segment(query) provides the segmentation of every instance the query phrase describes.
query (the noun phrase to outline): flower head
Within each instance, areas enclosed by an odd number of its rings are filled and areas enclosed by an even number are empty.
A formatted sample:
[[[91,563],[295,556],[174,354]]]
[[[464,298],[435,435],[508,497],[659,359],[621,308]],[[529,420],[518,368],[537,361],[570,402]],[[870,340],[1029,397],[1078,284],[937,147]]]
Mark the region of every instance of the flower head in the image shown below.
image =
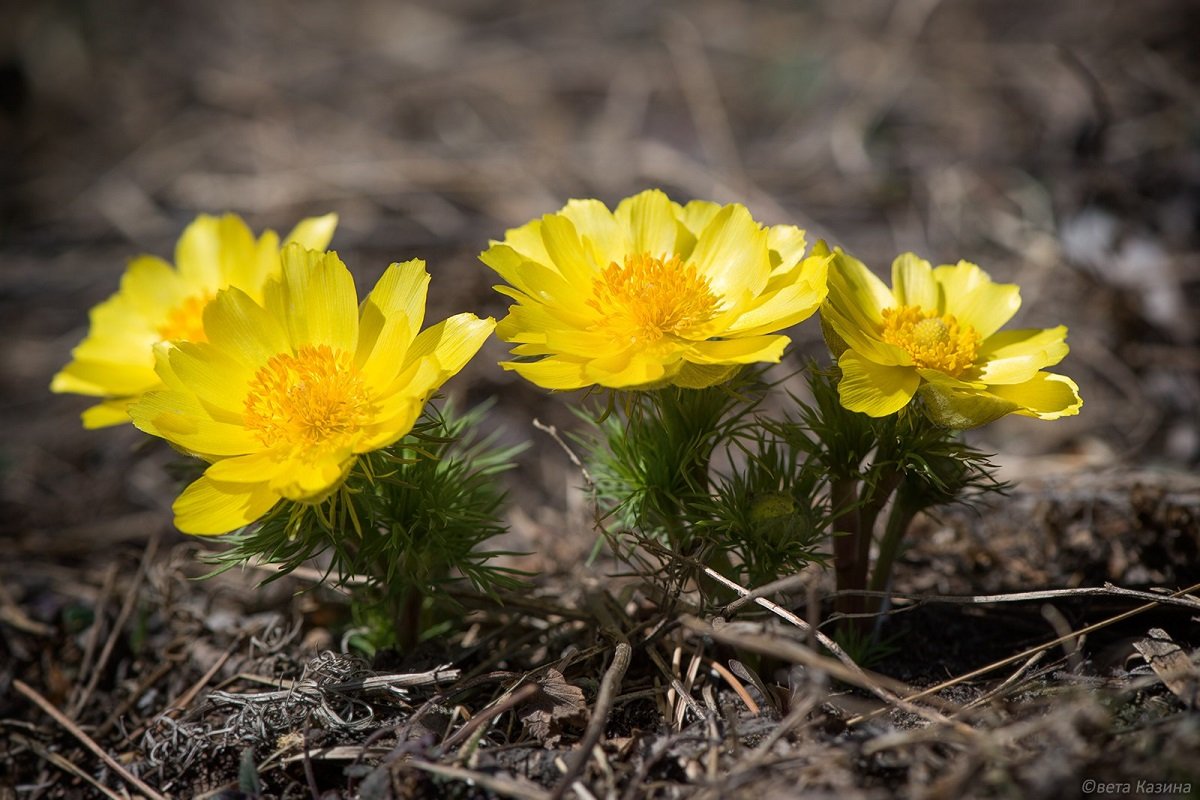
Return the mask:
[[[787,224],[764,229],[743,206],[694,201],[682,207],[656,189],[622,200],[613,212],[598,200],[572,200],[561,210],[507,232],[503,242],[493,242],[480,258],[510,284],[496,289],[517,301],[497,327],[498,336],[515,344],[515,360],[500,364],[544,388],[570,390],[596,385],[621,389],[645,389],[670,384],[697,389],[726,381],[741,364],[779,361],[789,339],[775,332],[808,318],[824,299],[828,255],[805,257],[805,232]]]
[[[219,291],[203,312],[205,341],[173,341],[156,348],[156,370],[166,389],[145,393],[129,410],[137,427],[212,462],[203,476],[187,487],[174,504],[177,528],[190,534],[221,534],[254,522],[282,499],[318,503],[339,485],[359,455],[391,445],[410,431],[429,396],[469,361],[492,331],[496,322],[469,314],[458,314],[421,332],[429,276],[420,260],[391,265],[360,308],[351,274],[335,253],[319,253],[293,244],[282,249],[282,274],[265,285],[261,302],[236,286]]]
[[[838,388],[843,407],[878,417],[896,413],[919,394],[928,417],[943,427],[961,429],[976,427],[1011,413],[1051,420],[1077,413],[1082,405],[1077,386],[1070,378],[1041,370],[1059,363],[1067,354],[1066,327],[1000,331],[1021,306],[1018,286],[994,283],[982,269],[968,262],[936,267],[908,252],[893,262],[891,290],[859,261],[838,250],[829,273],[829,295],[820,312],[825,335],[843,373]]]
[[[221,217],[201,215],[185,229],[176,247],[174,266],[155,256],[143,255],[134,259],[126,269],[118,292],[91,310],[89,335],[74,349],[72,361],[52,378],[51,391],[103,398],[101,402],[83,412],[84,427],[95,428],[129,422],[128,405],[144,392],[162,386],[155,372],[154,345],[165,340],[204,341],[203,310],[221,289],[235,285],[254,299],[261,299],[264,283],[280,272],[279,236],[269,229],[256,239],[241,218],[229,213]],[[337,221],[336,214],[302,220],[284,240],[321,251],[328,245]]]

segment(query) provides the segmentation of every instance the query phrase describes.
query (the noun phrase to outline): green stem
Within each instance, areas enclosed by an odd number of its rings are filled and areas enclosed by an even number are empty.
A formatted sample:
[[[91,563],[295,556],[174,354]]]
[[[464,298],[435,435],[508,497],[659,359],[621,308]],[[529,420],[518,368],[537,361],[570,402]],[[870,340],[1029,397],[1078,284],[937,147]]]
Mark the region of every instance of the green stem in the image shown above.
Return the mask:
[[[859,537],[856,563],[861,572],[860,581],[864,589],[866,585],[871,545],[878,516],[902,480],[903,472],[893,469],[882,470],[874,482],[864,481],[864,495],[869,494],[863,497],[859,512],[859,524],[863,534]]]
[[[911,501],[902,489],[889,516],[885,531],[880,543],[880,549],[871,577],[869,589],[875,592],[882,592],[886,590],[895,560],[900,550],[900,546],[911,523],[921,508],[920,504]],[[875,610],[881,605],[879,598],[872,598],[872,605]]]

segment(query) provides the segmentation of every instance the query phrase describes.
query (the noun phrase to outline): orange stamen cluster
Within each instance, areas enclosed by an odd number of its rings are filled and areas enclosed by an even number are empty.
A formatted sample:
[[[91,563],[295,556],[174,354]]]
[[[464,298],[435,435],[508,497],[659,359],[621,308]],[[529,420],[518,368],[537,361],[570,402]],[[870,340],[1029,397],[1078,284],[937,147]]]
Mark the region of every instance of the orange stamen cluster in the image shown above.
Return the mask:
[[[926,310],[916,306],[902,306],[882,310],[883,324],[881,335],[883,341],[901,348],[911,356],[915,366],[937,370],[957,378],[976,363],[981,337],[972,326],[961,323],[951,314],[938,315],[936,311]]]
[[[244,424],[256,434],[265,447],[282,444],[302,449],[326,446],[341,447],[373,418],[372,407],[364,380],[347,355],[334,350],[327,345],[313,346],[300,347],[295,354],[285,353],[273,356],[253,377],[244,404]]]
[[[677,255],[662,259],[644,253],[625,256],[624,266],[612,263],[593,282],[593,293],[587,304],[604,315],[604,326],[618,336],[636,343],[652,343],[666,336],[678,336],[709,320],[715,312],[718,300],[705,277],[701,276],[694,265],[684,263]]]

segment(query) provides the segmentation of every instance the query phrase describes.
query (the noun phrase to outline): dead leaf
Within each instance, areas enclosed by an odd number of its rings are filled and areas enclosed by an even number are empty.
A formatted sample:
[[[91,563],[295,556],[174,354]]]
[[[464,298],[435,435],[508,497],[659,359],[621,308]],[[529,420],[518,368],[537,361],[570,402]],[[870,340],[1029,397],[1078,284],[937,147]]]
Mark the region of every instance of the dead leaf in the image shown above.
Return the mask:
[[[1166,631],[1160,628],[1151,628],[1148,632],[1148,637],[1133,644],[1155,673],[1173,694],[1188,707],[1195,707],[1200,697],[1200,673],[1187,654],[1174,642]]]
[[[517,710],[517,714],[531,736],[542,742],[545,747],[551,748],[557,745],[566,727],[574,723],[582,723],[586,718],[586,706],[582,689],[567,682],[561,672],[550,667],[537,681],[539,692]]]

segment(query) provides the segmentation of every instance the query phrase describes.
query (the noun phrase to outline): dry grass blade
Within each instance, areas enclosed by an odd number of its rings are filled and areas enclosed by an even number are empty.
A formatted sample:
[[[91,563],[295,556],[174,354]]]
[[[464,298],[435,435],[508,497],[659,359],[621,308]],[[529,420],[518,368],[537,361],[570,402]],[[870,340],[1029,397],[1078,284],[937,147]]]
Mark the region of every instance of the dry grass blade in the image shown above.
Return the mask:
[[[945,689],[976,678],[1031,656],[1036,653],[1061,644],[1076,637],[1084,635],[1138,615],[1164,604],[1164,601],[1189,595],[1200,589],[1200,584],[1196,584],[1163,598],[1157,598],[1151,602],[1093,624],[1084,627],[1079,630],[987,665],[950,680],[938,684],[906,697],[907,701],[922,699]],[[848,719],[847,724],[854,725],[876,716],[878,711]]]
[[[48,750],[35,740],[22,737],[14,737],[15,740],[28,747],[40,758],[67,773],[85,781],[110,800],[124,800],[124,796],[113,791],[80,768],[59,754]]]
[[[1091,587],[994,594],[966,595],[934,595],[899,592],[882,592],[860,591],[853,594],[869,597],[912,600],[915,604],[902,610],[909,610],[917,605],[930,604],[967,605],[1025,602],[1044,600],[1069,599],[1084,597],[1124,597],[1149,601],[1162,605],[1200,611],[1200,600],[1189,595],[1189,589],[1182,593],[1166,594],[1128,589],[1106,582],[1102,587]],[[774,583],[754,591],[755,598],[771,592],[768,591]],[[734,603],[740,604],[748,599],[744,597]]]
[[[760,709],[758,705],[749,694],[744,685],[732,673],[729,669],[725,667],[715,660],[710,660],[710,665],[726,682],[739,696],[745,704],[750,713],[756,715],[760,713]]]
[[[934,710],[917,705],[887,689],[882,684],[881,677],[872,677],[856,665],[852,669],[837,661],[822,656],[802,644],[782,637],[763,634],[736,633],[733,629],[736,623],[717,628],[698,618],[686,615],[680,620],[685,628],[723,643],[765,655],[770,655],[825,672],[837,679],[871,692],[888,704],[917,715],[929,721],[943,725],[968,738],[973,737],[976,733],[973,729]]]
[[[1041,649],[1032,655],[1027,661],[1000,684],[964,706],[964,711],[981,706],[1002,695],[1015,685],[1035,666],[1042,660],[1047,652],[1047,649]]]
[[[447,752],[454,749],[460,744],[472,738],[477,732],[481,733],[484,726],[502,714],[519,706],[532,698],[539,693],[540,689],[536,684],[530,683],[521,686],[502,696],[494,702],[479,712],[468,722],[443,742],[442,749]]]
[[[103,648],[95,663],[91,668],[90,677],[85,687],[70,706],[70,717],[77,717],[79,713],[87,704],[93,693],[117,642],[135,606],[139,591],[147,570],[157,551],[160,536],[151,537],[145,549],[137,571],[128,589],[121,608]]]
[[[152,800],[166,800],[166,798],[122,766],[116,759],[111,756],[58,709],[41,695],[22,681],[17,679],[12,682],[13,688],[33,702],[89,750],[96,755],[118,775],[125,781]]]

